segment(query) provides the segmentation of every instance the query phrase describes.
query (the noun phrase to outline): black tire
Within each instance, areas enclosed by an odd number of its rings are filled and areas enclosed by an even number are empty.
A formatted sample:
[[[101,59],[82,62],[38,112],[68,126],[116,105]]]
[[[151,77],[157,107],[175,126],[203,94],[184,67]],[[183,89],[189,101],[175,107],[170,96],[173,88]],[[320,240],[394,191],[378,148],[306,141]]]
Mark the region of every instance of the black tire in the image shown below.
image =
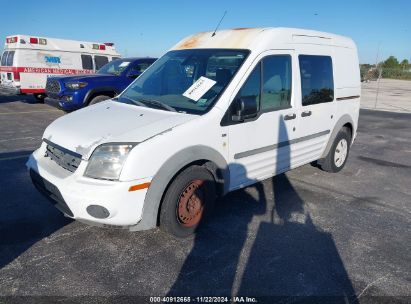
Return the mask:
[[[45,94],[34,94],[34,96],[37,102],[42,103],[44,103],[44,100],[46,96]]]
[[[336,137],[326,157],[318,162],[322,170],[329,172],[336,173],[342,170],[344,167],[348,159],[351,142],[351,133],[349,129],[345,127],[343,127],[339,132]],[[345,159],[342,164],[337,165],[335,161],[335,155],[337,152],[337,146],[340,142],[341,140],[345,140],[347,144],[347,150]]]
[[[200,166],[191,166],[181,172],[170,184],[163,198],[160,213],[160,229],[177,237],[183,238],[193,234],[201,224],[209,215],[213,208],[216,197],[216,186],[213,176],[210,171]],[[200,185],[198,181],[203,181]],[[201,211],[198,206],[202,206]],[[191,190],[193,186],[195,190]],[[191,202],[191,208],[189,205]]]
[[[89,106],[90,105],[96,104],[105,100],[107,100],[111,98],[110,96],[103,95],[99,95],[95,97],[89,102]]]

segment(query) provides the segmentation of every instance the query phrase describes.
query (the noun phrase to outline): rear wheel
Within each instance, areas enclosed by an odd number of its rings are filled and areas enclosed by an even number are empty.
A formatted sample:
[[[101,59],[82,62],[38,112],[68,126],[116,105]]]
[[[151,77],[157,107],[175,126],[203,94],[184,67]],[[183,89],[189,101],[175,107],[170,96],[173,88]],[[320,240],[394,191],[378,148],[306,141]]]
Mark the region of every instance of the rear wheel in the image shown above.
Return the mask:
[[[351,134],[349,130],[345,127],[340,130],[335,139],[332,146],[331,146],[330,150],[325,159],[321,160],[319,163],[322,170],[335,173],[341,171],[345,165],[349,154],[350,145],[351,141]]]
[[[215,182],[212,174],[206,168],[199,166],[191,166],[180,173],[172,182],[167,190],[162,203],[160,214],[160,228],[165,231],[178,237],[185,237],[195,232],[197,228],[209,214],[211,212],[216,196]]]
[[[44,103],[44,100],[46,96],[45,94],[34,94],[35,99],[39,102],[42,103]]]
[[[110,99],[111,97],[104,95],[100,95],[95,97],[90,101],[89,105],[92,105],[103,101],[106,100]]]

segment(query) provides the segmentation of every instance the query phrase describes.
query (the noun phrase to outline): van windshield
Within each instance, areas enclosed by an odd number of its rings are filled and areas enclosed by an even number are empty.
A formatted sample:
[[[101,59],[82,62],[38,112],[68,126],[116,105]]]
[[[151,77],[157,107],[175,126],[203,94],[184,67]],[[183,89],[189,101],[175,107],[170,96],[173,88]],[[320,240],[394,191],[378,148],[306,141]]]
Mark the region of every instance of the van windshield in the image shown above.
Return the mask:
[[[127,68],[130,63],[130,61],[124,60],[114,60],[110,62],[101,67],[98,71],[97,74],[110,74],[118,76],[119,75]]]
[[[164,110],[173,110],[186,113],[195,114],[202,114],[208,111],[217,100],[219,96],[227,86],[244,61],[250,51],[244,50],[210,49],[191,49],[185,50],[170,51],[158,60],[150,67],[125,90],[118,98],[118,102],[158,108]]]

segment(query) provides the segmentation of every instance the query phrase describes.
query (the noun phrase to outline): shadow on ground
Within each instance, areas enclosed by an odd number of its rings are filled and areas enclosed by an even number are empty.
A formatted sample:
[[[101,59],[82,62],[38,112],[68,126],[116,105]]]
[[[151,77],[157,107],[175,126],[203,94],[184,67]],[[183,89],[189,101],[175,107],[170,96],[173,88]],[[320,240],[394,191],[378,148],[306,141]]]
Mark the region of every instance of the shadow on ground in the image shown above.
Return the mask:
[[[333,303],[358,303],[355,292],[331,235],[316,228],[304,202],[284,173],[272,178],[272,191],[264,188],[262,183],[257,183],[245,190],[240,190],[228,195],[224,200],[237,205],[237,209],[231,210],[231,214],[226,210],[227,206],[219,206],[215,220],[210,223],[206,229],[201,229],[196,236],[193,248],[187,257],[176,281],[169,291],[170,296],[184,295],[197,296],[212,295],[217,296],[238,295],[242,296],[297,297],[332,297]],[[290,166],[290,148],[287,146],[278,150],[276,163],[278,168],[286,168]],[[284,123],[280,119],[279,134],[280,141],[288,141],[288,136]],[[274,197],[274,205],[268,205],[266,194],[272,192]],[[253,217],[264,217],[268,212],[271,216],[261,221],[253,222]],[[235,172],[243,171],[246,176],[246,168],[235,168]],[[230,170],[241,164],[230,164]],[[259,226],[254,230],[248,227],[254,224]],[[313,300],[317,303],[322,302],[323,298]],[[229,231],[235,231],[230,239]],[[226,221],[221,221],[222,217],[226,217]],[[257,232],[250,235],[251,230]]]
[[[31,95],[12,95],[14,96],[2,95],[0,92],[0,104],[5,103],[17,102],[17,101],[29,104],[35,104],[39,102]]]
[[[0,269],[7,265],[38,241],[43,239],[62,227],[71,222],[59,212],[44,198],[35,189],[31,184],[29,175],[26,169],[25,165],[28,155],[33,151],[21,151],[10,153],[0,153],[0,206],[1,210],[0,217]]]

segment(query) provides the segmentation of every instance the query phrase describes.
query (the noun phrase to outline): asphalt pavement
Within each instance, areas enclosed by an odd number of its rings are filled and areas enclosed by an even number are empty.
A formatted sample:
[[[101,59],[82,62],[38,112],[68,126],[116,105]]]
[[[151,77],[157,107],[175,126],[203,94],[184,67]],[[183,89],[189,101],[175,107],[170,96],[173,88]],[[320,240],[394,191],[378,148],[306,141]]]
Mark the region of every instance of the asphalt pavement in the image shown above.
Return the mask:
[[[220,200],[212,218],[195,236],[187,239],[176,239],[157,229],[139,232],[92,227],[66,218],[35,190],[31,183],[25,167],[26,158],[40,143],[42,133],[48,124],[65,113],[45,105],[36,103],[32,98],[0,98],[0,296],[92,296],[94,300],[112,296],[197,296],[238,295],[262,297],[262,301],[288,303],[299,302],[305,296],[320,296],[333,302],[348,303],[411,302],[411,114],[361,110],[358,136],[352,148],[347,165],[342,172],[335,174],[326,173],[311,165],[307,165],[244,189],[229,194]]]

